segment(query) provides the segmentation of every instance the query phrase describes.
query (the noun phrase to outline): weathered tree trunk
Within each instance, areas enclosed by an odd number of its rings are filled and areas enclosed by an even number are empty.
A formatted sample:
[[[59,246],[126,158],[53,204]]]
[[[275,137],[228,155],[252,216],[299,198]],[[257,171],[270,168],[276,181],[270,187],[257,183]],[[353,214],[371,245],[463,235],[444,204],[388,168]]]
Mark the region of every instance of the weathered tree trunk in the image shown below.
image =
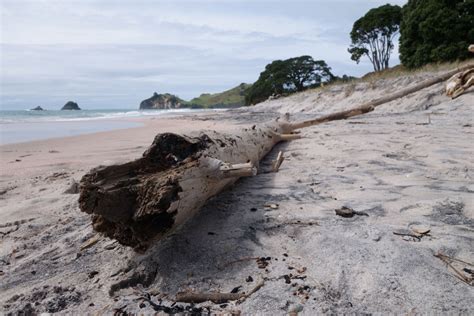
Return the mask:
[[[294,130],[334,120],[339,120],[373,111],[376,106],[396,99],[447,79],[455,73],[468,68],[463,67],[423,82],[412,87],[348,110],[306,121],[290,123],[287,117],[230,135],[214,132],[202,133],[195,137],[185,136],[168,133],[158,135],[142,157],[132,162],[93,169],[81,179],[79,201],[81,210],[92,215],[93,229],[126,245],[133,247],[138,251],[146,250],[152,242],[161,238],[190,218],[199,210],[210,197],[214,196],[240,177],[255,175],[259,161],[279,142],[299,138],[299,135],[291,134]]]
[[[284,134],[290,131],[289,125],[284,119],[251,129],[244,129],[239,133],[228,135],[215,132],[203,133],[195,137],[184,136],[168,133],[157,135],[152,144],[140,159],[125,164],[94,168],[81,179],[81,194],[79,200],[81,210],[92,215],[93,228],[111,238],[117,239],[120,243],[133,247],[137,250],[145,250],[154,239],[158,239],[194,215],[208,199],[236,181],[239,177],[255,175],[259,161],[272,149],[275,144],[287,138]]]

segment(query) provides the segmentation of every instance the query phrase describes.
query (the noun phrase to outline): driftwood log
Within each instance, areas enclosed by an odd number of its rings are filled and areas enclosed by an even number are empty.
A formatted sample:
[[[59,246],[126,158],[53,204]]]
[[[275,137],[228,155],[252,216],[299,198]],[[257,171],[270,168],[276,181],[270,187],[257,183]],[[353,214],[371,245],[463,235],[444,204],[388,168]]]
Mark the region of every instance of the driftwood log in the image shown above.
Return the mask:
[[[454,74],[474,67],[469,65],[432,78],[414,86],[366,103],[352,109],[301,122],[290,122],[288,116],[232,134],[225,134],[212,131],[195,136],[188,136],[166,133],[157,135],[152,144],[139,159],[123,164],[94,168],[81,179],[79,203],[82,211],[92,215],[93,229],[139,251],[144,251],[154,242],[172,231],[194,215],[208,200],[243,176],[256,176],[259,162],[277,143],[299,138],[295,130],[335,120],[341,120],[373,111],[377,106],[417,91],[450,78]]]
[[[474,87],[474,68],[471,68],[457,73],[447,80],[446,89],[446,95],[451,97],[453,99],[457,98],[473,85]],[[468,48],[471,53],[474,53],[474,43]]]

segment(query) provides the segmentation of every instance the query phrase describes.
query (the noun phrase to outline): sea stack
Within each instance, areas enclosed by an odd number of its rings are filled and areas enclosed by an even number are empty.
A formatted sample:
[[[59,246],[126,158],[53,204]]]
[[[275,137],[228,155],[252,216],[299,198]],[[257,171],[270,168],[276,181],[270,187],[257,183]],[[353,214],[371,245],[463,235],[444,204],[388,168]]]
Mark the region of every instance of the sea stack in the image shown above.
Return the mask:
[[[72,101],[68,101],[61,109],[62,110],[81,110],[78,105],[78,104]]]
[[[162,94],[158,94],[155,92],[152,97],[144,100],[140,103],[139,109],[173,109],[180,108],[184,106],[186,102],[174,95],[168,93]]]
[[[44,110],[41,106],[38,106],[29,110],[33,111],[44,111]]]

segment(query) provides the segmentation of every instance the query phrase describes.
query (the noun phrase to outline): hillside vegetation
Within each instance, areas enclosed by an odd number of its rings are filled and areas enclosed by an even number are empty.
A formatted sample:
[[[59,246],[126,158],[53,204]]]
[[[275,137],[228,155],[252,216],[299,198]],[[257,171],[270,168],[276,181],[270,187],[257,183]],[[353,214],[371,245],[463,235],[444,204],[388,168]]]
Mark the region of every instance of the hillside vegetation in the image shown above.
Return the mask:
[[[188,102],[187,102],[191,107],[208,108],[236,107],[243,106],[245,102],[245,92],[252,84],[241,83],[240,85],[231,89],[218,93],[212,94],[206,93],[202,94],[198,97],[194,98]]]

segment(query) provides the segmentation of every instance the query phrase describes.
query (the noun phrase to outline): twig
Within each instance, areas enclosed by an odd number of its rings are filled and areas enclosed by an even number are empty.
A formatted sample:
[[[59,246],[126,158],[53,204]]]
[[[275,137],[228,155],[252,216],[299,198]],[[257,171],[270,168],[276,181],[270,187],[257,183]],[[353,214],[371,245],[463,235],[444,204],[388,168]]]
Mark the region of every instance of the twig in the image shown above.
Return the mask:
[[[100,235],[97,234],[95,235],[81,245],[80,250],[82,251],[88,248],[89,248],[97,243],[100,239]]]
[[[443,257],[448,260],[455,261],[466,264],[466,265],[473,266],[474,268],[474,264],[472,263],[467,262],[457,258],[454,258],[450,257],[438,252],[437,256]]]
[[[261,288],[263,287],[264,283],[264,279],[260,279],[262,280],[250,291],[241,298],[238,303],[242,303],[245,299],[249,297],[256,292]]]
[[[460,261],[459,259],[452,258],[443,254],[439,252],[433,255],[438,258],[444,262],[445,263],[457,274],[453,275],[465,283],[471,286],[472,286],[471,282],[473,281],[473,278],[467,277],[460,271],[454,267],[451,263],[451,261],[459,261],[465,263],[464,261]],[[472,265],[472,264],[467,263],[467,264]]]
[[[176,296],[176,302],[193,303],[201,303],[207,301],[211,301],[217,304],[224,303],[230,301],[237,301],[241,302],[260,289],[264,284],[263,278],[252,290],[247,293],[222,293],[218,292],[204,293],[189,292],[183,293],[178,293]]]
[[[419,241],[423,235],[419,236],[411,233],[406,233],[398,232],[394,231],[393,234],[396,235],[403,236],[407,236],[415,238],[417,238]]]
[[[243,293],[218,293],[220,292],[212,293],[199,293],[190,292],[186,293],[178,293],[176,296],[176,302],[193,303],[201,303],[207,301],[211,301],[217,304],[224,303],[230,301],[234,301],[239,299],[243,297]]]
[[[281,165],[285,158],[284,159],[283,152],[281,151],[279,151],[278,155],[275,161],[273,162],[272,167],[272,171],[274,172],[278,172]]]
[[[301,222],[303,221],[293,221],[289,222],[281,222],[277,224],[263,227],[263,231],[271,230],[280,228],[291,225],[300,226],[319,226],[319,222],[315,221]]]

